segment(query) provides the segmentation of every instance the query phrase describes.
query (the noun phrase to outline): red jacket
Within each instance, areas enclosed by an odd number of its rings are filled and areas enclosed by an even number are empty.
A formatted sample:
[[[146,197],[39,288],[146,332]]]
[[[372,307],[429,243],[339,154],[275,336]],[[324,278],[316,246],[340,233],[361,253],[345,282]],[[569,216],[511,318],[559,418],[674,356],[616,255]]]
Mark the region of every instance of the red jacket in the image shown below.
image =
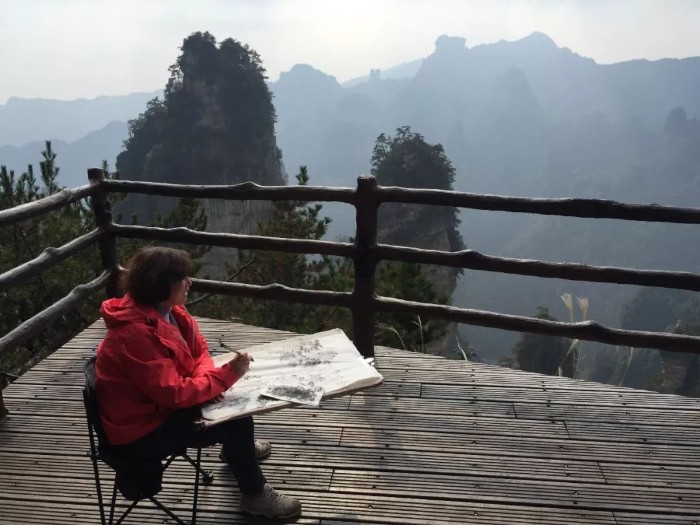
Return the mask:
[[[96,372],[96,386],[100,409],[100,417],[108,440],[115,445],[130,443],[146,435],[161,425],[174,410],[195,406],[212,399],[230,388],[237,379],[236,371],[227,364],[219,368],[215,367],[209,354],[205,339],[201,336],[197,324],[182,305],[173,307],[172,312],[181,330],[164,320],[155,308],[137,304],[128,296],[104,301],[100,310],[109,331],[97,349]]]

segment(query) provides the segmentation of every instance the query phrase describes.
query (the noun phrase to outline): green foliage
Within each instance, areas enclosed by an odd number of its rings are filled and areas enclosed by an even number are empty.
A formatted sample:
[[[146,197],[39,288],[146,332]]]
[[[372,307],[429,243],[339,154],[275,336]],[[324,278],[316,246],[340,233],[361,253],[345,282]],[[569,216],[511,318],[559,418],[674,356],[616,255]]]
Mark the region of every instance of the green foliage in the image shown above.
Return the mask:
[[[371,171],[380,185],[448,190],[452,190],[456,171],[445,154],[442,144],[431,145],[427,143],[421,135],[412,131],[409,126],[397,128],[394,138],[381,133],[376,141],[371,158]],[[396,222],[405,224],[405,228],[394,233],[387,241],[396,244],[415,245],[416,230],[413,226],[439,224],[439,230],[447,232],[450,244],[449,251],[459,251],[465,247],[459,229],[458,208],[439,206],[391,205],[384,204],[380,209],[382,219],[388,215],[400,215]],[[408,220],[410,213],[414,215]]]
[[[259,55],[247,46],[232,39],[223,40],[218,47],[212,34],[197,32],[184,39],[180,55],[170,70],[170,78],[166,86],[163,100],[155,99],[149,103],[144,113],[129,123],[129,135],[123,152],[117,157],[117,169],[125,179],[135,180],[164,181],[179,183],[235,183],[250,180],[265,184],[281,183],[279,156],[274,137],[275,114]]]
[[[240,282],[248,284],[261,285],[276,283],[295,288],[317,289],[322,275],[330,263],[329,258],[314,258],[296,254],[276,252],[240,251],[237,263],[229,266],[229,274]],[[198,311],[207,312],[220,316],[230,316],[232,312],[245,323],[282,329],[309,332],[319,331],[319,323],[314,314],[315,306],[309,305],[226,297],[219,297],[209,300],[206,306],[202,305]],[[322,205],[298,201],[281,201],[275,203],[275,208],[272,216],[267,223],[259,225],[257,234],[265,236],[307,239],[321,239],[326,232],[330,219],[319,217]],[[306,167],[302,166],[296,177],[298,185],[308,185],[309,177]]]
[[[408,125],[397,129],[394,137],[381,133],[376,141],[371,159],[372,173],[381,185],[410,187],[415,188],[431,188],[449,190],[453,187],[455,171],[451,163],[444,153],[444,149],[441,144],[433,145],[426,143],[422,135],[413,132]]]
[[[91,280],[101,273],[100,262],[96,247],[91,247],[56,266],[9,289],[0,294],[0,333],[8,333],[20,324],[68,294],[73,287]],[[85,202],[75,202],[40,218],[26,220],[0,229],[0,274],[39,256],[46,247],[58,247],[94,229],[92,214]],[[0,356],[0,370],[18,375],[51,352],[96,318],[97,297],[74,309],[50,325],[40,334],[24,343],[21,347]],[[18,177],[4,167],[0,167],[0,209],[5,209],[29,203],[53,194],[60,190],[56,180],[59,170],[55,163],[56,156],[48,140],[40,163],[42,187],[38,186],[32,165]]]
[[[240,251],[237,265],[229,267],[230,279],[248,284],[263,285],[278,283],[289,287],[316,290],[351,291],[354,283],[354,267],[351,260],[328,257],[312,257],[296,254],[254,251]],[[204,303],[195,298],[192,312],[223,318],[234,318],[248,324],[306,333],[310,333],[340,327],[352,337],[352,317],[347,309],[323,306],[254,300],[234,297],[210,296]],[[305,239],[321,239],[326,233],[330,219],[321,215],[322,205],[300,201],[275,202],[275,211],[267,223],[259,225],[258,235]],[[437,296],[431,284],[418,265],[406,263],[383,263],[377,267],[377,294],[410,300],[445,303],[447,298]],[[444,333],[445,323],[434,321],[424,322],[414,317],[389,314],[378,316],[376,343],[416,350]],[[298,185],[308,185],[310,175],[303,165],[296,177]]]
[[[376,279],[377,295],[427,303],[448,304],[448,297],[440,296],[436,293],[432,284],[418,264],[401,262],[383,262],[378,265]],[[404,349],[415,351],[425,351],[425,344],[444,336],[448,322],[436,319],[424,320],[419,317],[390,313],[379,313],[378,318],[378,325],[380,329],[375,333],[375,344],[397,347],[399,342]],[[398,335],[393,331],[398,331],[402,340],[397,341]],[[388,326],[392,329],[381,329]]]
[[[571,345],[570,340],[559,337],[548,336],[539,334],[523,333],[514,348],[514,354],[520,369],[525,371],[541,373],[551,375],[562,375],[568,377],[574,377],[575,365],[575,352],[569,352]],[[539,307],[535,318],[545,320],[556,321],[547,308]]]
[[[0,333],[8,333],[24,321],[32,317],[67,295],[76,286],[92,280],[102,273],[97,245],[86,249],[38,275],[0,293]],[[10,270],[38,256],[46,247],[58,247],[94,229],[94,217],[87,201],[78,201],[36,219],[26,220],[0,229],[0,273]],[[20,375],[74,336],[97,318],[99,302],[105,297],[99,293],[60,318],[35,337],[31,338],[19,347],[0,356],[0,371]],[[7,209],[44,198],[61,190],[56,181],[59,170],[50,141],[48,140],[40,162],[42,187],[37,184],[32,165],[18,177],[0,165],[0,209]],[[206,219],[198,203],[189,199],[181,199],[170,215],[156,218],[155,225],[162,227],[182,226],[198,229],[206,228]],[[138,240],[122,239],[118,245],[122,263],[147,243]],[[196,257],[204,253],[209,247],[188,247],[191,254]],[[113,205],[124,196],[112,195],[110,200]],[[118,176],[109,172],[105,161],[103,167],[110,178]]]

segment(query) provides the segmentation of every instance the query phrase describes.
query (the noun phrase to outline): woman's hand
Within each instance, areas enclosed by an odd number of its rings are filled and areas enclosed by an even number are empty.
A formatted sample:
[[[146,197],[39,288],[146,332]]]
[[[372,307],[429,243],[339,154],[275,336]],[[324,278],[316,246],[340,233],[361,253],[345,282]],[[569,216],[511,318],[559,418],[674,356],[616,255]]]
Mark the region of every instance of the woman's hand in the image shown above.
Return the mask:
[[[249,370],[251,358],[251,354],[245,353],[236,354],[234,358],[230,361],[228,363],[235,371],[239,379]]]

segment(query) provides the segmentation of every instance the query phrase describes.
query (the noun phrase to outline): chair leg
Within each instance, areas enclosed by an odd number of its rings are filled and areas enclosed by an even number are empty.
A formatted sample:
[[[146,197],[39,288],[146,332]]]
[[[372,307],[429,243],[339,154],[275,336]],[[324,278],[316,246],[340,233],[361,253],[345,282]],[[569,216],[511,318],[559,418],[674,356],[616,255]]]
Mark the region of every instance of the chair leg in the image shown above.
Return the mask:
[[[116,478],[113,485],[113,488],[110,508],[109,525],[113,525],[114,515],[116,504],[116,495],[117,491]],[[123,520],[124,516],[123,514],[119,521],[120,522]]]
[[[96,488],[100,518],[101,525],[107,525],[105,514],[103,497],[102,496],[102,488],[99,473],[99,467],[95,456],[92,452],[90,455],[91,457],[95,479]]]
[[[201,483],[204,485],[210,485],[214,479],[214,475],[212,471],[202,469],[201,466],[200,459],[196,462],[190,458],[188,454],[185,453],[180,456],[192,465],[192,466],[201,477]],[[198,449],[198,459],[201,453],[201,449]]]
[[[191,525],[196,525],[197,509],[198,505],[199,487],[201,467],[201,448],[197,448],[197,457],[195,465],[195,481],[193,498],[192,517],[191,521]],[[189,462],[193,461],[188,457]]]
[[[201,448],[197,448],[197,457],[195,461],[186,454],[181,454],[183,458],[195,468],[195,481],[193,497],[192,519],[190,524],[185,522],[161,503],[154,497],[148,498],[155,506],[175,521],[178,525],[196,525],[200,479],[200,475],[202,484],[208,485],[213,481],[214,477],[212,472],[205,470],[201,468]],[[102,494],[102,485],[100,480],[96,454],[90,454],[93,463],[101,524],[104,525],[120,525],[127,517],[134,508],[138,504],[139,500],[133,501],[116,522],[114,520],[116,507],[117,491],[116,478],[114,482],[110,504],[109,520],[106,519],[104,505],[104,500]],[[164,470],[169,466],[176,456],[172,455],[166,462]]]
[[[130,505],[119,518],[115,525],[120,525],[126,518],[139,502],[141,500],[135,500],[137,501],[133,501]]]
[[[162,504],[154,497],[150,497],[149,499],[152,503],[176,522],[180,525],[189,525],[185,522],[166,507]],[[191,524],[194,525],[194,522]]]

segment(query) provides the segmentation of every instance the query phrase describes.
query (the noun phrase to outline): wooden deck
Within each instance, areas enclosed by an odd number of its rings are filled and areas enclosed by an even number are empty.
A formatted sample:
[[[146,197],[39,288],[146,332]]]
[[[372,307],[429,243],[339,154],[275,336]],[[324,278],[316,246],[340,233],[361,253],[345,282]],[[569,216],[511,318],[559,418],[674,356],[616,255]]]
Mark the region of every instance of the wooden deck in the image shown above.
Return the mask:
[[[273,441],[273,453],[262,465],[272,485],[303,500],[304,511],[297,524],[372,523],[547,524],[700,525],[700,400],[683,398],[540,375],[382,348],[377,350],[377,364],[387,381],[381,388],[325,402],[320,409],[302,408],[288,409],[256,417],[257,435]],[[11,415],[0,423],[0,524],[93,524],[99,521],[81,397],[82,365],[105,331],[99,321],[3,391]],[[216,473],[215,483],[201,491],[199,524],[264,523],[239,514],[236,483],[217,458],[217,449],[208,449],[205,464]],[[219,321],[201,320],[202,332],[212,341],[223,337],[232,346],[240,348],[287,337],[287,333]],[[166,477],[161,499],[186,515],[190,505],[191,467],[179,465]],[[126,523],[162,524],[164,516],[147,504]]]

